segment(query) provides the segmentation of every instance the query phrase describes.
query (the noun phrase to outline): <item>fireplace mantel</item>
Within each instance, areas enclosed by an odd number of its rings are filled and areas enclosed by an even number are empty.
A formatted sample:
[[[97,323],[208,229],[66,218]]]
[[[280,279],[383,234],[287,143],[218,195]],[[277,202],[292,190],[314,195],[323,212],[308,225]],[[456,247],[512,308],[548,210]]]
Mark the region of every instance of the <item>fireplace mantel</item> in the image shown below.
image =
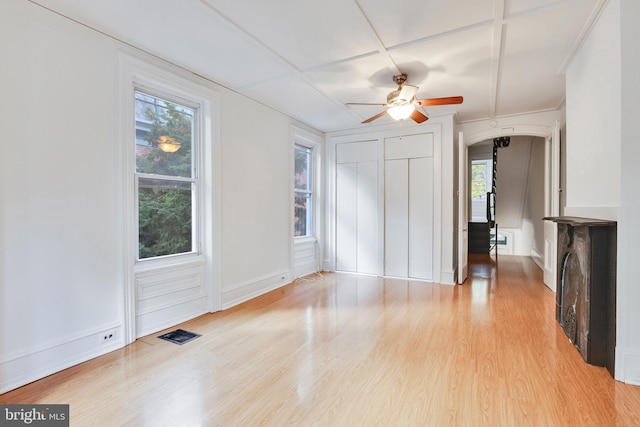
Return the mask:
[[[544,217],[543,220],[547,220],[559,223],[567,224],[573,226],[616,226],[618,222],[609,220],[587,218],[567,216],[559,216],[555,217]]]

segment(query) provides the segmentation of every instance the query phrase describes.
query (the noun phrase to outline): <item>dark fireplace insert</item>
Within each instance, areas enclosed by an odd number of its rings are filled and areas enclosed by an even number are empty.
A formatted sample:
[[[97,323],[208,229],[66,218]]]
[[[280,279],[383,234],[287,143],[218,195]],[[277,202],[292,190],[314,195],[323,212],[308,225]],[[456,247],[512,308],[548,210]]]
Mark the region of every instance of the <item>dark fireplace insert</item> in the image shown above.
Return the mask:
[[[552,217],[547,219],[558,223],[556,314],[556,318],[570,341],[578,350],[586,362],[593,365],[606,367],[610,373],[614,376],[615,348],[616,278],[616,251],[617,223],[612,221],[573,217]]]

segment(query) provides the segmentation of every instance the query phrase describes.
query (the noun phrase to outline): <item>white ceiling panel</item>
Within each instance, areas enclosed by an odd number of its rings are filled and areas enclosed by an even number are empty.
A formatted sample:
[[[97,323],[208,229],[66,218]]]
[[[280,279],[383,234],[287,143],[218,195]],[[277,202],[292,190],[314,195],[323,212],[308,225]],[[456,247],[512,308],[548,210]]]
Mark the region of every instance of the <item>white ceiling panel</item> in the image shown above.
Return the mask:
[[[232,87],[250,82],[267,79],[291,71],[286,63],[272,53],[264,49],[247,35],[215,13],[199,1],[194,0],[182,1],[179,8],[174,0],[111,0],[107,2],[99,0],[37,0],[41,4],[55,8],[61,13],[73,19],[84,23],[103,32],[212,79],[221,84]]]
[[[513,15],[541,8],[563,7],[568,3],[566,0],[562,1],[556,0],[506,0],[506,4],[505,11],[507,16]],[[574,3],[579,3],[588,8],[593,8],[597,0],[581,0],[577,1],[573,0]]]
[[[478,120],[556,108],[565,96],[564,69],[607,0],[399,0],[327,0],[320,2],[288,0],[29,0],[62,15],[206,77],[323,131],[360,127],[360,121],[377,113],[379,107],[345,106],[347,102],[384,103],[388,93],[396,88],[391,77],[402,72],[408,74],[408,83],[419,86],[418,98],[463,95],[464,104],[429,108],[425,113],[434,115],[457,111],[459,121]],[[392,120],[383,116],[375,124]]]
[[[483,22],[492,20],[494,12],[493,5],[495,0],[456,0],[455,2],[438,0],[398,0],[394,1],[378,0],[359,0],[365,13],[385,45],[389,47],[438,34],[452,31]]]
[[[426,91],[437,94],[441,90],[435,86],[435,82],[455,83],[461,79],[470,79],[479,84],[484,80],[488,80],[490,75],[490,68],[489,64],[492,53],[492,28],[482,28],[453,34],[447,37],[430,40],[427,42],[390,52],[392,58],[401,70],[407,69],[409,83],[421,86],[421,91]]]
[[[353,127],[359,123],[358,117],[329,98],[302,78],[297,76],[285,76],[265,82],[243,88],[242,93],[251,98],[269,105],[273,108],[323,131],[335,130],[345,127]]]
[[[283,57],[299,70],[337,61],[374,51],[378,48],[374,35],[355,2],[342,0],[328,0],[311,2],[296,0],[276,0],[272,1],[254,0],[235,1],[221,0],[203,0],[230,20],[248,31],[267,47]]]
[[[504,57],[515,54],[544,51],[548,58],[556,63],[559,68],[569,55],[572,47],[583,29],[592,11],[592,7],[588,6],[589,1],[583,2],[573,2],[567,3],[561,8],[546,9],[538,12],[518,16],[509,20],[504,46]]]
[[[385,53],[360,58],[344,63],[336,64],[311,71],[305,74],[312,80],[324,91],[331,94],[338,101],[342,103],[353,102],[370,102],[375,103],[386,102],[386,96],[389,91],[396,88],[393,79],[395,72],[389,65],[391,62]]]
[[[569,57],[573,46],[591,12],[591,8],[584,3],[573,2],[563,5],[563,9],[555,8],[546,9],[537,13],[521,15],[509,21],[504,36],[505,40],[500,72],[502,77],[498,87],[497,115],[516,114],[525,104],[534,111],[557,108],[564,97],[564,76],[560,70]]]
[[[491,98],[492,54],[492,28],[485,27],[452,34],[446,37],[430,40],[424,43],[391,52],[391,56],[402,71],[406,70],[409,82],[421,87],[416,96],[420,98],[464,96],[463,105],[432,107],[430,111],[439,112],[457,111],[461,112],[474,110],[474,114],[460,113],[460,120],[476,119],[489,114],[488,103]]]

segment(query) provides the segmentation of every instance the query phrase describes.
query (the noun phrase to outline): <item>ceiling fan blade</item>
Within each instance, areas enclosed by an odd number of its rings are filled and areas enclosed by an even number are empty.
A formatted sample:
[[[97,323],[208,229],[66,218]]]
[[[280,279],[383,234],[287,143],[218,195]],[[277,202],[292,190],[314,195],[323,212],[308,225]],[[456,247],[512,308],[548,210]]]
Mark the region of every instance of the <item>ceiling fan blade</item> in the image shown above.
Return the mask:
[[[420,100],[416,100],[419,106],[434,106],[443,105],[460,104],[464,101],[462,96],[455,96],[453,97],[433,98]]]
[[[363,124],[372,122],[372,121],[381,117],[387,114],[387,110],[385,110],[380,113],[372,117],[361,122]]]
[[[347,103],[344,105],[358,105],[375,106],[385,106],[388,104],[378,103]]]
[[[414,110],[411,115],[410,117],[417,123],[421,123],[429,119],[428,118],[428,117],[419,111],[418,110]]]
[[[397,98],[409,101],[414,97],[418,90],[417,86],[410,85],[404,84],[401,88]]]

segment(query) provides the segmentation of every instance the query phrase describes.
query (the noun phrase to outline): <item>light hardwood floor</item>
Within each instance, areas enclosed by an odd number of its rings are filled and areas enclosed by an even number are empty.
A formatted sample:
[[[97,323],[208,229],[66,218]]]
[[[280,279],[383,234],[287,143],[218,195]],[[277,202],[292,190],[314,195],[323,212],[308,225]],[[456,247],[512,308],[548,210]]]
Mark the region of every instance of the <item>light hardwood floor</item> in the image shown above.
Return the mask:
[[[180,347],[149,335],[122,349],[0,396],[0,403],[70,403],[72,426],[377,426],[640,426],[640,388],[615,382],[605,369],[585,364],[554,320],[555,295],[543,285],[541,273],[529,258],[500,256],[498,270],[488,256],[471,259],[470,277],[462,287],[343,274],[312,275],[229,310],[200,317],[179,327],[204,335]]]

